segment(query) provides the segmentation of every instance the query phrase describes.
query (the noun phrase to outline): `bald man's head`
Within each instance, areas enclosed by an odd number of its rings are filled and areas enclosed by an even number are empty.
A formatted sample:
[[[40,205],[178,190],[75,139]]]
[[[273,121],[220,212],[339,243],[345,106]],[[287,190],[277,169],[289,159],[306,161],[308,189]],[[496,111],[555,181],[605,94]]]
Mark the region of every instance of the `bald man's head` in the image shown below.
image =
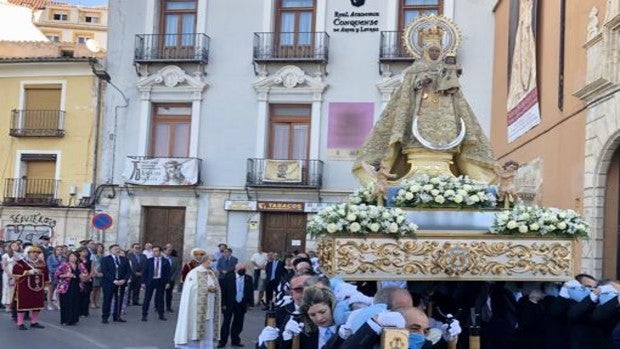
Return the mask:
[[[419,309],[415,307],[409,306],[411,307],[401,308],[396,311],[401,313],[405,319],[405,328],[411,333],[418,333],[424,335],[427,331],[429,327],[429,322],[428,318],[424,312]]]

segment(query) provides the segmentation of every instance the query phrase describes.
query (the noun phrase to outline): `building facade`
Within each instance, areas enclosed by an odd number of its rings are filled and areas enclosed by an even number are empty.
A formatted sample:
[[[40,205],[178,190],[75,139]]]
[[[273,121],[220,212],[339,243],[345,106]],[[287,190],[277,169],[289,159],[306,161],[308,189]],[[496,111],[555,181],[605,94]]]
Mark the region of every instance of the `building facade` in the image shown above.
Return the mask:
[[[76,245],[79,240],[93,237],[90,219],[93,213],[92,195],[96,160],[94,156],[98,139],[96,126],[102,89],[98,80],[91,71],[89,60],[90,54],[83,45],[60,45],[48,42],[15,42],[1,41],[0,46],[0,114],[0,150],[0,161],[4,170],[0,182],[2,201],[0,208],[0,236],[5,240],[39,241],[42,236],[50,236],[54,244]]]
[[[526,200],[543,205],[572,209],[582,212],[592,226],[592,237],[582,242],[581,269],[594,275],[617,278],[617,198],[617,183],[613,184],[616,212],[604,214],[610,206],[604,200],[612,200],[604,192],[608,178],[608,171],[615,173],[613,155],[617,144],[617,136],[612,136],[618,129],[617,95],[609,94],[618,84],[617,60],[619,43],[617,33],[617,1],[595,0],[574,2],[568,1],[549,2],[545,1],[500,0],[495,7],[495,27],[491,140],[499,161],[515,160],[521,164],[518,180]],[[511,114],[511,97],[515,85],[510,80],[524,82],[523,75],[530,76],[530,91],[537,91],[536,99],[530,100],[529,111],[518,115]],[[515,70],[528,49],[517,49],[527,38],[520,34],[522,15],[528,3],[534,12],[526,21],[533,34],[534,59],[529,62],[534,75]],[[538,110],[537,120],[529,113]],[[514,127],[518,125],[522,128],[517,131]]]
[[[65,42],[85,44],[88,39],[94,39],[105,49],[107,42],[107,20],[108,14],[107,7],[103,6],[79,6],[71,5],[66,3],[46,0],[9,0],[10,3],[31,8],[33,11],[32,21],[41,32],[52,42]]]
[[[489,129],[493,22],[492,1],[344,0],[177,1],[169,0],[111,1],[110,10],[127,15],[109,18],[109,52],[106,69],[119,91],[108,91],[102,141],[102,153],[97,183],[102,185],[96,209],[110,213],[118,223],[105,233],[106,242],[114,241],[127,246],[133,242],[173,243],[186,254],[196,245],[213,250],[218,243],[226,242],[242,260],[258,250],[281,252],[314,248],[305,231],[307,219],[325,203],[343,201],[358,185],[350,172],[355,154],[402,78],[402,71],[413,62],[402,46],[401,32],[407,23],[421,13],[441,13],[453,19],[464,33],[458,60],[465,72],[461,80],[464,92],[487,133]]]

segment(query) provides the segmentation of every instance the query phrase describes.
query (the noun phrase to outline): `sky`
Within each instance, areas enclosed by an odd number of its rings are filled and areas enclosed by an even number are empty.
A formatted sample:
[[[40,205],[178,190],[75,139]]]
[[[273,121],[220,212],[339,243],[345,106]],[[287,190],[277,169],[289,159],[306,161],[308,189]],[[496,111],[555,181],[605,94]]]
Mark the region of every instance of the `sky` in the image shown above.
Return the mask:
[[[56,0],[59,2],[70,3],[68,4],[78,5],[78,4],[86,6],[101,5],[106,5],[108,4],[108,0]]]

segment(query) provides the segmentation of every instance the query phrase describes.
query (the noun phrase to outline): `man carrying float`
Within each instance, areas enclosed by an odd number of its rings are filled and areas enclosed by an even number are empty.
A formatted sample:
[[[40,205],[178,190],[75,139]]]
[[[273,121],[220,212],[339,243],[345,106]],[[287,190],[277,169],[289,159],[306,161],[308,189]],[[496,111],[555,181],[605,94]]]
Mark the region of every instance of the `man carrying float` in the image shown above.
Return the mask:
[[[48,270],[43,260],[39,258],[42,252],[40,248],[36,246],[28,246],[25,251],[25,256],[22,260],[17,261],[12,270],[16,288],[15,289],[14,303],[17,310],[17,324],[19,330],[25,330],[29,329],[24,325],[25,312],[30,311],[30,328],[45,328],[39,322],[40,311],[44,308],[45,298],[45,289],[49,282],[48,275]]]

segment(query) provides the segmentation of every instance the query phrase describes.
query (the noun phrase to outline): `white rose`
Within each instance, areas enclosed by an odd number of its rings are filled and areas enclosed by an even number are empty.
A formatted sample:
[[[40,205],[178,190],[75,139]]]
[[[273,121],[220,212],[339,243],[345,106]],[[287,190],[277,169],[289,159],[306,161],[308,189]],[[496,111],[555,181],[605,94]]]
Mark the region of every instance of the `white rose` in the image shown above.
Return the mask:
[[[538,231],[540,227],[539,226],[537,223],[534,223],[529,226],[530,230],[534,231]]]
[[[440,182],[440,179],[436,177],[430,179],[430,183],[437,184]]]
[[[405,199],[409,200],[413,199],[414,195],[410,192],[407,192],[405,195]]]
[[[443,204],[445,202],[445,198],[443,196],[439,195],[435,197],[434,201],[440,204]]]
[[[388,230],[390,233],[394,233],[398,232],[399,229],[398,224],[394,223],[391,223],[388,228]]]
[[[471,185],[467,184],[466,184],[462,186],[463,190],[468,191],[468,192],[472,190],[473,189]]]
[[[356,220],[357,218],[357,216],[355,214],[351,213],[349,214],[348,214],[346,218],[347,220],[352,222]]]
[[[361,225],[359,223],[355,222],[351,224],[349,228],[351,232],[357,232],[361,230]]]
[[[557,224],[557,228],[561,230],[565,230],[567,228],[567,224],[564,222],[560,222]]]
[[[403,222],[405,218],[403,217],[405,216],[400,215],[402,216],[398,216],[396,219],[396,222],[400,224],[401,223]]]
[[[398,195],[401,196],[405,195],[406,191],[404,189],[400,189],[398,192]]]
[[[403,210],[399,208],[395,208],[394,211],[394,213],[399,215],[404,213],[404,211]]]
[[[440,194],[440,191],[437,189],[433,189],[430,191],[433,196],[436,196]]]
[[[352,203],[357,204],[361,202],[362,201],[360,197],[353,197],[351,200]]]
[[[454,196],[453,201],[457,203],[461,203],[463,200],[463,196],[459,194],[458,194]]]
[[[370,230],[373,232],[378,232],[381,227],[379,223],[372,223],[370,226]]]
[[[424,190],[429,191],[433,189],[435,187],[431,184],[427,184],[423,186],[423,188]]]
[[[470,201],[474,203],[479,202],[480,200],[480,199],[477,195],[473,195],[469,197]]]
[[[410,230],[414,231],[418,229],[418,226],[417,225],[413,223],[409,223],[408,227],[409,227]]]
[[[341,216],[345,216],[346,212],[345,213],[344,209],[339,209],[337,213]]]
[[[419,191],[420,190],[420,186],[418,185],[414,185],[410,186],[409,190],[414,193]]]
[[[512,220],[511,220],[507,223],[506,227],[509,229],[514,229],[518,227],[518,225],[516,221]]]
[[[453,196],[455,195],[455,191],[451,189],[449,189],[445,191],[444,194],[446,196]]]
[[[457,193],[462,196],[464,197],[468,196],[468,195],[467,191],[463,190],[464,189],[461,189],[457,190]]]
[[[333,223],[329,223],[326,228],[328,232],[328,233],[332,234],[330,233],[335,233],[337,230],[337,225]]]
[[[526,233],[528,232],[528,228],[527,225],[520,225],[519,228],[519,232],[522,233]]]

